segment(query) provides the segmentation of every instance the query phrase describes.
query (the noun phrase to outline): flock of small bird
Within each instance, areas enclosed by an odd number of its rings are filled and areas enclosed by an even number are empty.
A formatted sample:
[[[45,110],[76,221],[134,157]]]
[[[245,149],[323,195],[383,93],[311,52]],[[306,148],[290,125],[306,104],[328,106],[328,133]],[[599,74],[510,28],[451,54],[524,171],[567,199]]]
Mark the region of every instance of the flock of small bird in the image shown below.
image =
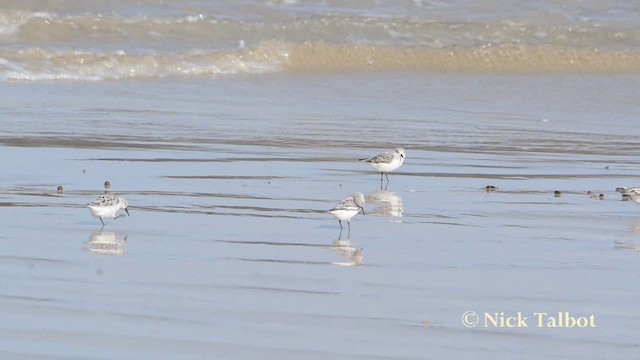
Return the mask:
[[[96,200],[88,205],[89,210],[94,217],[99,219],[104,226],[105,224],[103,219],[108,218],[116,219],[122,215],[118,215],[119,210],[124,210],[129,217],[128,202],[124,198],[110,193],[110,182],[106,180],[105,185],[105,193],[98,196]],[[382,185],[384,175],[389,183],[388,173],[394,171],[400,167],[404,162],[405,158],[405,151],[402,147],[398,147],[391,151],[382,153],[370,158],[363,158],[358,160],[369,164],[373,169],[380,173],[380,180]],[[354,192],[339,202],[332,208],[328,211],[339,223],[341,231],[343,228],[342,221],[346,221],[350,233],[350,222],[352,218],[360,212],[364,215],[365,196],[360,192]],[[632,200],[640,205],[640,186],[626,188],[622,187],[615,190],[622,193],[623,200]],[[497,187],[488,184],[485,189],[489,192],[497,191]],[[589,195],[603,199],[604,195],[595,196],[590,190]],[[553,195],[557,197],[561,195],[560,191],[555,191]],[[58,194],[63,191],[62,186],[58,186]]]
[[[123,210],[130,216],[128,209],[128,202],[124,198],[110,193],[110,182],[106,180],[105,185],[105,193],[98,196],[96,200],[88,205],[89,210],[94,217],[99,219],[104,227],[105,224],[103,219],[108,218],[116,219],[123,215],[118,215],[119,210]],[[354,216],[360,212],[364,213],[365,198],[361,192],[357,192],[351,194],[339,202],[329,211],[339,222],[341,230],[343,230],[342,221],[347,221],[348,227],[350,232],[350,221]],[[385,152],[370,158],[363,158],[358,160],[369,163],[371,167],[381,173],[381,183],[383,180],[383,174],[389,182],[387,173],[395,170],[403,164],[405,156],[405,152],[403,148],[397,146],[393,151]],[[58,194],[63,192],[62,186],[58,186]]]
[[[631,200],[639,204],[640,204],[640,186],[630,187],[631,188],[622,187],[616,188],[615,192],[616,191],[622,193],[622,200],[625,201]],[[587,191],[587,195],[588,195],[593,199],[605,200],[605,195],[602,193],[598,194],[592,191]],[[487,185],[484,189],[488,192],[493,192],[499,189],[495,186],[491,185]],[[562,196],[562,192],[557,190],[553,192],[554,197],[558,197]]]
[[[383,174],[389,182],[387,173],[396,170],[403,164],[405,157],[405,150],[401,147],[397,147],[392,151],[382,153],[370,158],[363,158],[358,160],[370,164],[372,168],[380,173],[381,184],[383,180]],[[364,214],[364,208],[365,200],[364,195],[360,192],[356,192],[351,194],[339,202],[329,211],[339,222],[341,230],[343,230],[342,221],[347,221],[348,227],[350,233],[350,220],[361,211]]]

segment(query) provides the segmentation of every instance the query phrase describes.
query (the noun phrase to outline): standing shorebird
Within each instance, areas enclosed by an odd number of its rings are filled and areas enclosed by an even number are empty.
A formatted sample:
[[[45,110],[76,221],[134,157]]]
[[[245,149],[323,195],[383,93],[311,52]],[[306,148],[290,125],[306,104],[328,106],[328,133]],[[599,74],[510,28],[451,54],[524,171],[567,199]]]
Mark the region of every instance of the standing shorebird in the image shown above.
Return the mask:
[[[331,209],[328,212],[332,214],[339,222],[342,231],[343,227],[341,221],[346,220],[348,224],[349,231],[350,233],[350,220],[357,214],[361,211],[363,215],[365,214],[364,209],[365,199],[363,194],[359,192],[356,192],[351,194],[344,199],[339,202]]]
[[[97,218],[99,218],[104,227],[105,224],[102,218],[113,218],[115,219],[120,216],[116,216],[117,212],[122,209],[130,216],[128,209],[128,205],[127,201],[123,198],[115,195],[109,194],[98,195],[98,197],[96,200],[88,205],[92,215]]]
[[[381,185],[383,181],[383,173],[386,178],[388,184],[389,180],[387,173],[393,171],[397,169],[403,164],[405,157],[405,150],[401,147],[396,147],[393,151],[382,153],[374,157],[370,158],[363,158],[358,160],[360,161],[369,163],[372,168],[377,171],[381,173]]]
[[[623,188],[617,188],[616,191],[622,193],[623,197],[625,196],[625,195],[630,197],[630,199],[639,204],[640,204],[640,186],[636,186],[634,187],[627,188],[621,187]]]

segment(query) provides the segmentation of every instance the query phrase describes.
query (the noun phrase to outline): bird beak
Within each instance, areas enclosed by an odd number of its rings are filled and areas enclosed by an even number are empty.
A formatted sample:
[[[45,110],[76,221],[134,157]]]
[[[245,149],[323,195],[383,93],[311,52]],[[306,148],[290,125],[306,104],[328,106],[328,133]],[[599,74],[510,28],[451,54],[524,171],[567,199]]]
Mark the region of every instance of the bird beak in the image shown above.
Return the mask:
[[[128,208],[126,208],[124,209],[128,216],[130,216],[130,214],[128,210]]]
[[[361,208],[362,214],[365,215],[365,213],[364,208]]]

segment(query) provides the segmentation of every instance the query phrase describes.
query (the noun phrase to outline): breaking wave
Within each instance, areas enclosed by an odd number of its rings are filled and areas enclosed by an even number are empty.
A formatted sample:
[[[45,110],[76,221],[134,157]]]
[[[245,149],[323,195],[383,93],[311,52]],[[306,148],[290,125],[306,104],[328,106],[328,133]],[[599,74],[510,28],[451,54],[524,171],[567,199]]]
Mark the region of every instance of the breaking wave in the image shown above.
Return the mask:
[[[113,52],[91,52],[72,50],[50,50],[35,48],[15,50],[0,50],[0,80],[74,80],[91,81],[133,79],[148,79],[174,77],[212,77],[225,75],[273,73],[278,72],[391,71],[447,71],[488,72],[598,72],[631,73],[640,72],[640,52],[627,50],[607,51],[592,49],[580,49],[508,45],[491,47],[439,49],[413,47],[407,48],[367,45],[342,45],[309,42],[300,44],[273,42],[266,42],[254,47],[216,51],[192,51],[163,54],[131,54],[122,50]]]
[[[637,24],[638,13],[633,6],[620,16],[610,19],[596,16],[585,10],[585,14],[561,13],[563,7],[549,0],[551,5],[559,6],[542,21],[519,16],[521,12],[534,10],[516,8],[506,15],[487,17],[480,12],[467,21],[461,18],[464,14],[449,14],[450,8],[443,5],[439,12],[414,2],[417,12],[394,4],[387,13],[376,13],[374,7],[363,9],[317,9],[294,2],[281,9],[270,3],[248,7],[230,4],[223,14],[210,7],[195,7],[193,13],[186,13],[148,3],[141,13],[123,14],[96,8],[79,14],[66,7],[63,12],[16,9],[0,10],[0,80],[69,80],[92,81],[130,79],[152,79],[172,77],[207,77],[285,72],[361,71],[458,71],[481,72],[599,72],[640,73],[640,28]]]

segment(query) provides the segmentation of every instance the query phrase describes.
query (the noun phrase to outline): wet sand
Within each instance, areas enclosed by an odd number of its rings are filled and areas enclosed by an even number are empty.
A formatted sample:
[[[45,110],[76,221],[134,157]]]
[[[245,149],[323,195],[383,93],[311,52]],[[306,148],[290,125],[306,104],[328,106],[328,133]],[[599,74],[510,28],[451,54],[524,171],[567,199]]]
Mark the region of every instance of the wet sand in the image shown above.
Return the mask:
[[[615,187],[639,184],[637,76],[394,74],[395,73],[268,76],[194,81],[91,83],[0,83],[6,102],[0,106],[4,129],[0,136],[0,227],[1,326],[0,351],[4,356],[119,357],[176,357],[416,358],[460,356],[582,357],[632,356],[640,351],[637,277],[640,270],[640,205],[621,201]],[[499,313],[569,312],[578,316],[595,315],[597,327],[580,329],[529,328],[464,327],[460,318],[467,311]],[[129,199],[131,216],[108,221],[103,230],[84,205],[102,192],[105,179],[111,182],[113,192]],[[380,190],[379,174],[355,160],[401,145],[407,150],[407,162],[392,175],[387,190]],[[366,193],[366,215],[354,217],[349,240],[326,210],[354,190]],[[604,200],[589,198],[589,191],[606,194]],[[498,187],[493,193],[484,191],[486,184]]]

